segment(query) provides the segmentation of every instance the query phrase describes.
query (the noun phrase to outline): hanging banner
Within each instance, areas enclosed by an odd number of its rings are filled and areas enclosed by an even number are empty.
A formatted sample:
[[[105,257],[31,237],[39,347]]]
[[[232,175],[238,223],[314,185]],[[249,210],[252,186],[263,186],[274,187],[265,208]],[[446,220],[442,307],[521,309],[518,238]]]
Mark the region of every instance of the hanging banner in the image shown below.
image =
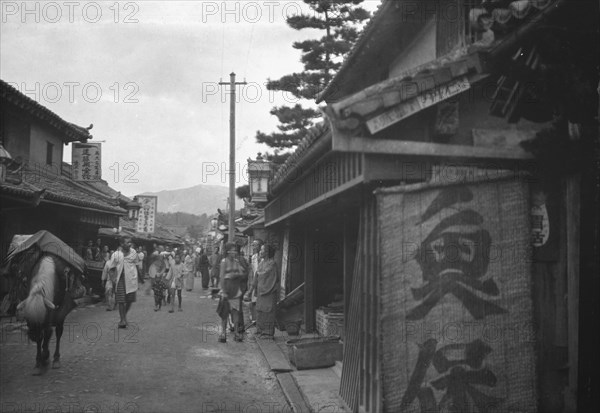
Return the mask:
[[[472,182],[455,185],[418,185],[380,190],[378,194],[381,228],[382,283],[381,328],[383,332],[382,347],[385,411],[410,412],[456,411],[461,412],[536,412],[537,393],[535,367],[529,217],[529,193],[527,183],[509,178],[505,180]]]
[[[282,265],[280,285],[281,285],[280,292],[280,299],[285,298],[286,294],[286,284],[288,268],[289,251],[289,247],[290,229],[286,228],[284,232],[283,246],[282,257]]]
[[[138,195],[136,198],[137,202],[140,203],[141,207],[138,214],[137,225],[136,232],[147,233],[153,233],[155,226],[155,219],[157,208],[157,201],[158,197],[154,196]]]
[[[101,143],[78,143],[74,142],[72,145],[72,179],[78,181],[96,181],[101,180]]]

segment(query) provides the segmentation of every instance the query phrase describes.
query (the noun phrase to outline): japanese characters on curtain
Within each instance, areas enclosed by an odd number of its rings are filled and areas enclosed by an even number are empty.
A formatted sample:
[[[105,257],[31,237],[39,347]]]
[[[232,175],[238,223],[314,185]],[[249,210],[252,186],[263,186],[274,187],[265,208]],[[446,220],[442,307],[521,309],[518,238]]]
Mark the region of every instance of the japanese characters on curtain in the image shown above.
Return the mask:
[[[78,181],[96,181],[101,179],[101,143],[78,143],[74,142],[72,145],[72,179]]]
[[[377,191],[381,231],[382,289],[382,376],[384,384],[384,410],[392,412],[481,412],[536,411],[536,385],[531,293],[529,204],[528,186],[523,182],[512,178],[494,181],[400,187]]]
[[[141,207],[138,214],[137,225],[136,232],[149,233],[153,233],[155,226],[155,219],[157,208],[157,196],[138,195],[136,198],[138,203],[140,203]]]

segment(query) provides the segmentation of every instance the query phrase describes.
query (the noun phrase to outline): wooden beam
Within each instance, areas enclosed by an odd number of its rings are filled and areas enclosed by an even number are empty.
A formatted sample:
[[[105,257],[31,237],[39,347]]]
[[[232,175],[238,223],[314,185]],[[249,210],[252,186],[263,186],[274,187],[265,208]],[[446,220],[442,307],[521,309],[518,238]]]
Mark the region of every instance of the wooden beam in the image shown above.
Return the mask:
[[[312,333],[315,329],[314,297],[315,293],[314,288],[314,236],[312,227],[305,228],[304,241],[304,290],[304,310],[305,332]]]
[[[357,185],[363,182],[363,177],[364,176],[360,175],[355,178],[338,187],[333,190],[326,193],[304,204],[300,205],[292,210],[282,215],[277,218],[270,221],[265,220],[265,227],[268,227],[286,219],[294,215],[304,211],[309,208],[323,201],[341,193],[348,190]]]
[[[356,137],[340,136],[334,130],[332,148],[335,151],[346,152],[360,152],[370,154],[401,155],[434,158],[446,160],[453,159],[501,160],[506,160],[525,161],[534,159],[532,155],[520,147],[504,148],[494,148],[432,143],[428,142],[407,141],[371,138],[365,137]]]
[[[365,182],[382,181],[422,181],[431,176],[432,166],[432,162],[425,159],[416,159],[412,156],[409,160],[405,157],[383,155],[365,154],[363,159],[364,169],[363,173]]]

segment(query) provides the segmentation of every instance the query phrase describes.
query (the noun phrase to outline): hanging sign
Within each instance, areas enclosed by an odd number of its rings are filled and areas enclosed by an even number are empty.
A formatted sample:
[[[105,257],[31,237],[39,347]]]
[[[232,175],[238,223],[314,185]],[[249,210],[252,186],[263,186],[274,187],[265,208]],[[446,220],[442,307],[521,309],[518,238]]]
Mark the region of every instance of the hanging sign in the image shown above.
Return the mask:
[[[534,185],[531,194],[531,208],[530,212],[531,234],[531,244],[533,248],[533,256],[534,262],[555,262],[560,255],[559,248],[559,240],[557,228],[559,227],[557,215],[558,213],[557,197],[555,192],[547,192],[543,190],[538,186]]]
[[[424,92],[414,98],[408,100],[394,107],[390,110],[368,120],[366,123],[369,130],[372,134],[376,133],[416,113],[422,110],[463,92],[470,88],[470,84],[468,79],[464,77]]]
[[[290,229],[286,228],[284,232],[283,244],[282,257],[282,265],[280,287],[281,285],[280,292],[280,299],[283,299],[286,295],[286,283],[288,267],[289,247]]]
[[[155,226],[155,219],[157,208],[157,196],[138,195],[136,198],[141,205],[138,215],[136,232],[147,233],[153,233]]]
[[[96,181],[101,180],[101,143],[72,143],[72,179],[78,181]]]

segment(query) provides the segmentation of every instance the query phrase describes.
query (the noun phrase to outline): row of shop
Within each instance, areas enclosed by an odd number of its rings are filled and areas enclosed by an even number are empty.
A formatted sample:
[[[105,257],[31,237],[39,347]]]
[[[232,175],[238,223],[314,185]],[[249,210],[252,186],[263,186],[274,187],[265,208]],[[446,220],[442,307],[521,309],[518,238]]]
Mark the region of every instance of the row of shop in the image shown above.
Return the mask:
[[[93,138],[89,129],[68,122],[0,79],[1,119],[0,129],[2,178],[0,182],[0,257],[6,257],[13,236],[19,234],[32,234],[42,230],[50,231],[84,257],[86,248],[91,241],[95,246],[98,239],[113,250],[117,248],[119,237],[128,236],[139,245],[145,245],[150,251],[154,243],[175,246],[183,245],[183,239],[165,228],[157,227],[153,233],[141,233],[136,230],[136,220],[140,204],[114,190],[103,180],[88,181],[76,180],[72,175],[72,165],[63,162],[63,148],[70,143],[87,142]],[[89,262],[88,268],[99,285],[99,263]],[[10,277],[2,276],[1,296],[7,293],[10,287]]]
[[[598,329],[582,314],[597,313],[598,235],[598,169],[592,154],[598,154],[597,49],[590,53],[582,40],[597,33],[597,3],[556,0],[499,2],[451,0],[409,2],[384,0],[319,101],[326,103],[324,123],[310,130],[292,155],[270,179],[270,196],[262,217],[245,229],[249,236],[279,245],[282,298],[303,291],[302,327],[305,332],[323,331],[323,309],[342,315],[344,351],[340,395],[352,411],[372,412],[425,411],[586,411],[598,401],[589,384],[598,382],[589,360],[597,360]],[[442,17],[451,5],[461,12],[455,20]]]

